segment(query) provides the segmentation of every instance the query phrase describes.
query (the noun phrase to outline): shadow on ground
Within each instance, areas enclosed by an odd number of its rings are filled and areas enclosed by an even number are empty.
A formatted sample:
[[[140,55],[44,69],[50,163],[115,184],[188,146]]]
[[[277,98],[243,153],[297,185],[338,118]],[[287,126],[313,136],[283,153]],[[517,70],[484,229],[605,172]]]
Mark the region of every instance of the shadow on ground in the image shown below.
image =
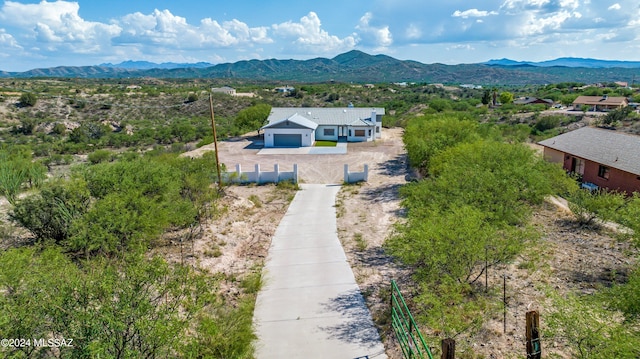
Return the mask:
[[[338,312],[345,320],[339,325],[324,327],[320,329],[326,333],[329,338],[343,341],[349,343],[356,343],[365,347],[370,348],[380,344],[380,340],[379,335],[371,319],[369,311],[359,290],[355,289],[331,299],[328,303],[323,303],[323,307],[327,310]]]
[[[243,148],[246,149],[262,149],[264,146],[264,140],[262,136],[254,136],[250,137],[243,138],[243,140],[250,141],[248,145]]]

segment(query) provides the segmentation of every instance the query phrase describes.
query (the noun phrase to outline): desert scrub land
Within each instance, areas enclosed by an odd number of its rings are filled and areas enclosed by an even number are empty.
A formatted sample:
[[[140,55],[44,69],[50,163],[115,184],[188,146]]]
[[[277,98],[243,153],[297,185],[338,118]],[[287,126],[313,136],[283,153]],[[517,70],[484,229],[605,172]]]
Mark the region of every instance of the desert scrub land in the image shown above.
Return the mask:
[[[374,183],[344,187],[339,198],[339,230],[356,275],[391,357],[401,357],[398,345],[390,327],[389,311],[390,279],[398,282],[436,358],[440,353],[440,339],[455,338],[457,356],[465,358],[517,358],[525,355],[525,312],[538,309],[541,316],[542,345],[545,355],[558,358],[586,358],[592,356],[633,358],[638,356],[637,304],[638,300],[638,238],[626,229],[583,217],[575,205],[588,206],[589,211],[637,230],[638,196],[624,197],[611,193],[589,195],[594,202],[582,200],[583,194],[574,181],[558,168],[547,163],[531,148],[482,128],[488,126],[463,115],[444,114],[410,121],[403,135],[408,155],[389,165],[398,180],[382,184]],[[424,179],[405,184],[405,176],[416,172]],[[559,195],[570,199],[568,206],[550,198]],[[506,281],[506,308],[503,304],[503,286]]]
[[[639,124],[635,113],[592,114],[580,112],[567,113],[535,107],[483,106],[484,92],[451,86],[378,84],[372,89],[356,84],[297,84],[295,93],[284,95],[272,91],[279,83],[237,82],[234,88],[255,94],[254,98],[213,95],[218,134],[223,141],[219,154],[224,165],[254,161],[256,150],[248,149],[272,106],[367,106],[386,107],[384,141],[349,145],[349,154],[340,159],[355,167],[368,162],[372,171],[369,183],[343,186],[336,203],[340,238],[391,357],[399,357],[399,350],[389,325],[389,282],[396,279],[435,354],[441,338],[456,337],[459,358],[515,358],[524,356],[524,312],[539,309],[545,355],[561,358],[638,357],[638,212],[638,196],[621,198],[605,193],[585,198],[571,178],[540,160],[534,142],[585,125],[605,124],[632,133]],[[42,336],[73,337],[80,343],[69,356],[112,356],[118,352],[133,356],[150,351],[159,356],[183,357],[202,356],[252,358],[252,313],[262,265],[272,235],[296,189],[273,186],[228,186],[221,192],[215,188],[215,160],[212,153],[208,89],[227,84],[220,80],[158,80],[4,79],[0,81],[0,237],[0,309],[0,337]],[[308,157],[299,174],[308,183],[339,183],[343,165],[333,158]],[[497,91],[554,97],[563,102],[572,102],[568,84]],[[507,276],[507,331],[503,331],[502,283]],[[59,355],[15,349],[8,356]],[[569,207],[548,204],[553,195],[568,198]],[[284,155],[273,159],[286,166],[300,160]],[[169,345],[178,332],[186,338],[179,346]],[[598,219],[618,223],[611,227]]]

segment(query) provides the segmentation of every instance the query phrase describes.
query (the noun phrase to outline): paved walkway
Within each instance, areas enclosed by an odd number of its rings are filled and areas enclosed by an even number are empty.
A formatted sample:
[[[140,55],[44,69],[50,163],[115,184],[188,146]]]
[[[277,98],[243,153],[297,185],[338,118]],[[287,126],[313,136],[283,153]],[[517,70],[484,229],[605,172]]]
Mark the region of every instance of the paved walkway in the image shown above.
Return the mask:
[[[256,355],[258,359],[330,358],[334,359],[385,358],[384,349],[337,235],[335,198],[341,186],[303,184],[279,225],[274,236],[263,273],[265,279],[263,287],[258,295],[254,315],[258,338]]]

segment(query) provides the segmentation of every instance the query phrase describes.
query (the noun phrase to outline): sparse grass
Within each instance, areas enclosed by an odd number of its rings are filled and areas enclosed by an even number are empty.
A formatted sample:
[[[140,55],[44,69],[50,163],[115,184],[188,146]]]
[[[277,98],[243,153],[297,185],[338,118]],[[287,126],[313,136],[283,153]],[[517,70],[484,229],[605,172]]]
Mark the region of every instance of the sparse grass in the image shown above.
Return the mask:
[[[335,203],[334,206],[336,210],[336,218],[340,218],[345,214],[346,210],[343,203],[342,198],[337,198]]]
[[[284,181],[278,182],[276,186],[278,189],[293,190],[299,190],[300,188],[298,184],[290,180],[286,181]]]
[[[367,243],[362,234],[363,233],[354,233],[353,238],[354,241],[356,246],[356,250],[360,251],[361,252],[367,249],[368,244]]]
[[[212,258],[217,258],[223,255],[221,248],[218,245],[212,244],[209,249],[204,250],[203,254],[205,257]]]
[[[245,291],[245,293],[252,294],[257,294],[260,289],[261,289],[262,285],[262,279],[261,272],[258,270],[254,272],[247,275],[241,282],[241,286]]]

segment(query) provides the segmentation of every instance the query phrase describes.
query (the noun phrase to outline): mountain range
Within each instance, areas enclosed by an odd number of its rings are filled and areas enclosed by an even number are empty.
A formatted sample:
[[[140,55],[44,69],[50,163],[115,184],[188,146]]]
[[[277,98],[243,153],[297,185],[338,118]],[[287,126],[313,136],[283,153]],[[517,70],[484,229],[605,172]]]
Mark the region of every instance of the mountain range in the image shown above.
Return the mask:
[[[583,68],[640,68],[640,61],[634,61],[602,60],[586,58],[581,58],[565,57],[551,60],[539,62],[517,61],[506,59],[491,60],[483,63],[483,64],[495,66],[525,66],[548,67],[560,67]]]
[[[540,84],[564,82],[582,82],[587,83],[621,81],[634,82],[636,74],[640,74],[640,62],[599,60],[576,58],[564,58],[540,62],[520,62],[507,59],[493,60],[483,63],[451,65],[437,64],[426,64],[410,60],[399,60],[386,55],[370,55],[360,51],[353,50],[331,58],[316,58],[308,60],[280,60],[276,59],[258,60],[245,60],[232,63],[213,64],[204,63],[186,64],[170,63],[158,64],[142,61],[128,61],[118,64],[106,64],[78,67],[64,66],[18,72],[0,72],[0,77],[9,78],[52,77],[87,78],[140,78],[144,77],[165,78],[212,78],[247,79],[257,81],[322,82],[330,81],[363,83],[406,82],[494,85],[511,85]]]

